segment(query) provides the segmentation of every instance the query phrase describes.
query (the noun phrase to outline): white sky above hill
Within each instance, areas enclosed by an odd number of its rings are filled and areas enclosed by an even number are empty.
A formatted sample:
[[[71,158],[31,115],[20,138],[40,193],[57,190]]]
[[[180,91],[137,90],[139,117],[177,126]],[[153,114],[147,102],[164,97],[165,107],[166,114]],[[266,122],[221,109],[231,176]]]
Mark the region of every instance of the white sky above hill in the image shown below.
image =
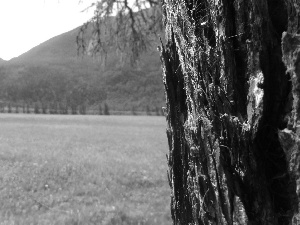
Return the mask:
[[[91,9],[87,12],[80,12],[96,0],[82,0],[82,3],[79,3],[79,0],[0,0],[0,58],[7,60],[16,57],[29,50],[35,46],[55,36],[73,29],[81,25],[89,19],[93,14],[93,10]]]

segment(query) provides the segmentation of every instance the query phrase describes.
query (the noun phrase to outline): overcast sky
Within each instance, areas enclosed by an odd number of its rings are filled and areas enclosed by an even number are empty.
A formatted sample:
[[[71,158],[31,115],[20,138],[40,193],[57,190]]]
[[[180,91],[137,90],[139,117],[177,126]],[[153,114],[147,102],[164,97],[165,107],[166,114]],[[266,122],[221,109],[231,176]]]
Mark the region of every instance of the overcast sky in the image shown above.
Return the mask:
[[[82,13],[81,11],[96,0],[83,0],[81,4],[79,4],[79,0],[0,0],[0,58],[7,60],[16,57],[32,48],[33,47],[53,37],[77,27],[81,25],[93,15],[93,11],[86,12]]]

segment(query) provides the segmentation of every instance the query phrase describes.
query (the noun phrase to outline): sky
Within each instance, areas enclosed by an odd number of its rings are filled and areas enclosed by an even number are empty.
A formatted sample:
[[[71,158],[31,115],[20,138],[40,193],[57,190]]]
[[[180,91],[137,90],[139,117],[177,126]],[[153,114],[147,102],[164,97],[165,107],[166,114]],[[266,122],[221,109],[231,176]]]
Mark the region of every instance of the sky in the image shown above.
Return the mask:
[[[96,0],[82,0],[82,3],[78,0],[0,0],[0,58],[7,60],[18,56],[45,41],[55,36],[73,29],[81,25],[93,16],[93,9],[86,12],[80,12],[92,4]]]

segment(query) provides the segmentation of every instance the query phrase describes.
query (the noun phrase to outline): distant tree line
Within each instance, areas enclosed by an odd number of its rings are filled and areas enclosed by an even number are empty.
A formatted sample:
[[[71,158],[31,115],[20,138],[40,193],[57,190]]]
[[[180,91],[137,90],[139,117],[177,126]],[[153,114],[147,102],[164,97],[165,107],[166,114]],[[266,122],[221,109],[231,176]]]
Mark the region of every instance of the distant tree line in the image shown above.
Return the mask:
[[[99,76],[99,71],[86,73],[78,68],[74,69],[67,69],[56,66],[49,67],[45,66],[29,66],[17,68],[0,67],[0,112],[13,113],[59,114],[92,114],[107,115],[111,114],[144,115],[162,115],[161,108],[162,102],[160,95],[159,85],[153,79],[155,73],[144,74],[139,71],[132,72],[128,70],[121,71],[113,71],[105,72]],[[113,101],[108,100],[108,94]]]
[[[35,67],[30,67],[16,74],[6,73],[3,69],[0,72],[0,99],[2,103],[1,107],[3,112],[3,105],[7,105],[8,113],[12,112],[12,105],[15,105],[15,112],[19,113],[19,107],[22,106],[24,112],[30,112],[29,108],[33,108],[33,113],[68,114],[68,110],[72,114],[86,114],[88,107],[100,104],[106,100],[107,94],[102,86],[94,82],[87,79],[82,75],[67,76],[58,70],[45,70],[45,68]]]
[[[111,111],[107,103],[101,104],[98,105],[98,108],[88,109],[84,107],[81,107],[74,109],[57,104],[51,105],[44,105],[40,103],[28,104],[25,103],[21,104],[16,103],[12,104],[10,102],[6,102],[0,101],[0,113],[17,113],[32,114],[30,113],[39,114],[72,114],[74,115],[79,114],[83,115],[88,114],[109,115],[113,114],[118,115],[137,115],[158,116],[162,116],[164,115],[162,107],[157,107],[150,109],[149,105],[142,111],[135,110],[137,109],[133,105],[131,111]]]
[[[8,102],[0,102],[0,113],[17,113],[32,114],[30,113],[39,114],[74,114],[72,115],[80,114],[82,115],[89,114],[110,115],[109,106],[105,103],[103,104],[104,106],[102,111],[102,107],[101,103],[99,106],[99,110],[98,111],[94,109],[88,109],[84,107],[79,107],[79,108],[75,110],[71,108],[67,107],[62,107],[59,105],[53,105],[53,107],[45,105],[39,103],[31,104],[25,104],[19,105],[17,102],[16,104],[12,104]]]

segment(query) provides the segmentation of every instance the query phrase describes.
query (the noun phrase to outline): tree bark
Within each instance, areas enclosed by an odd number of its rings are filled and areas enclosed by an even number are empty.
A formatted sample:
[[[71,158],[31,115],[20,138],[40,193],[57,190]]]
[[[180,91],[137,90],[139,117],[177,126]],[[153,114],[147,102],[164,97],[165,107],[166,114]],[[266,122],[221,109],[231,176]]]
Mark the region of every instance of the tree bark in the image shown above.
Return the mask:
[[[300,48],[300,3],[296,0],[176,0],[166,0],[163,5],[167,44],[161,48],[161,58],[163,66],[163,76],[166,92],[169,151],[168,158],[169,169],[168,174],[171,190],[171,211],[174,224],[300,224],[299,208],[300,184]]]

